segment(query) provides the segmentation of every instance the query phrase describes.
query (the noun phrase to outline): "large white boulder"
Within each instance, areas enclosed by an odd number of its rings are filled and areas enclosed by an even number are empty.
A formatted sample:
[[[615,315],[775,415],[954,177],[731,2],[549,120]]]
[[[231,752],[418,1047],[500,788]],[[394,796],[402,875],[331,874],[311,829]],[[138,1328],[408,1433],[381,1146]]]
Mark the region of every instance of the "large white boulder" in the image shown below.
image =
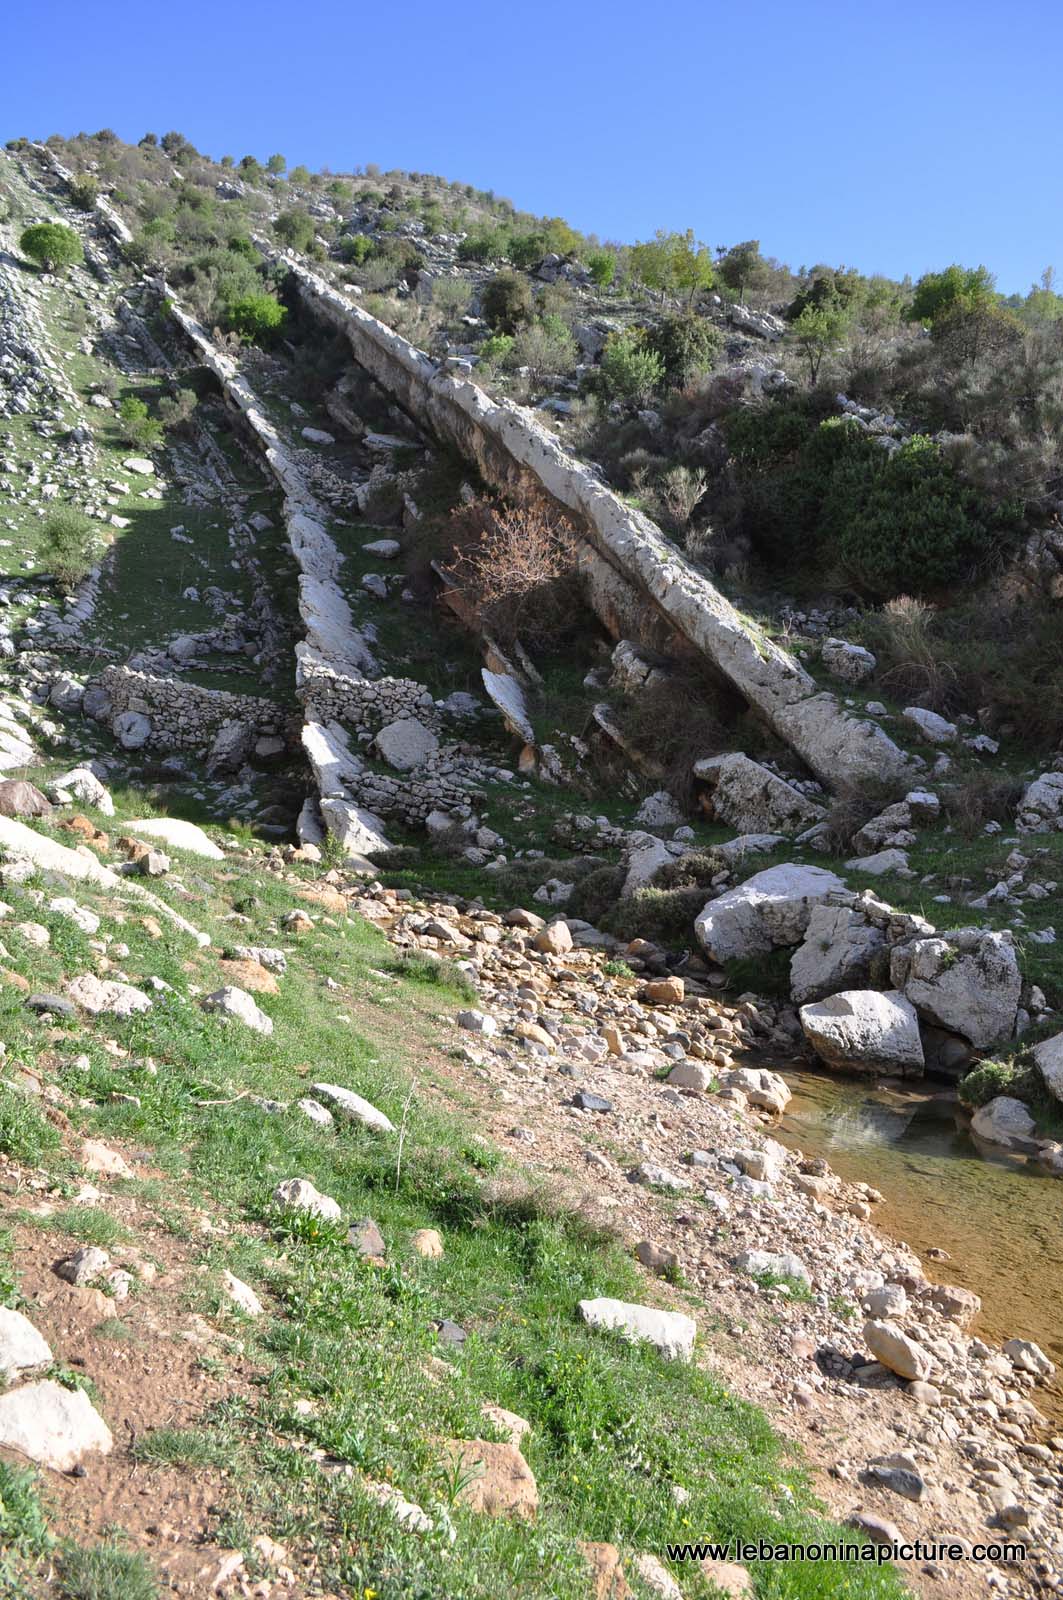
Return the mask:
[[[0,1306],[0,1379],[11,1383],[24,1372],[51,1364],[52,1352],[43,1337],[30,1321],[18,1311]]]
[[[480,670],[484,686],[491,700],[501,713],[509,731],[527,744],[534,745],[536,740],[529,716],[522,686],[516,677],[509,674],[491,671],[486,667]]]
[[[152,734],[152,725],[148,717],[136,711],[128,710],[119,713],[114,719],[112,726],[114,734],[123,748],[129,750],[135,750],[143,747]]]
[[[983,1049],[1013,1036],[1021,990],[1021,977],[1015,952],[1007,933],[973,929],[952,930],[947,936],[920,939],[894,948],[891,957],[891,978],[894,988],[902,990],[923,1019],[965,1038],[976,1049]]]
[[[769,953],[773,949],[797,944],[805,934],[813,907],[826,901],[830,895],[844,891],[845,885],[837,875],[821,867],[786,864],[766,869],[707,904],[694,923],[698,940],[713,960],[723,962]]]
[[[925,1066],[916,1010],[900,993],[850,989],[800,1008],[799,1017],[806,1036],[819,1057],[829,1066],[856,1072],[920,1076]]]
[[[402,717],[384,726],[377,732],[374,742],[377,753],[387,764],[399,771],[413,771],[423,766],[439,749],[438,738],[416,718]]]
[[[322,798],[319,805],[320,813],[330,834],[336,838],[349,857],[367,857],[390,849],[391,845],[384,832],[385,824],[379,816],[349,800],[334,796]]]
[[[130,831],[141,836],[158,839],[174,847],[210,860],[224,860],[224,853],[199,826],[179,818],[151,818],[132,821],[127,825]]]
[[[866,987],[873,959],[886,950],[885,932],[873,925],[863,913],[849,907],[826,903],[813,906],[803,940],[794,953],[790,967],[792,999],[799,1004],[820,999],[844,989]]]
[[[702,758],[694,764],[693,775],[708,786],[716,817],[745,833],[768,832],[795,834],[823,819],[825,808],[808,799],[800,790],[740,752]]]

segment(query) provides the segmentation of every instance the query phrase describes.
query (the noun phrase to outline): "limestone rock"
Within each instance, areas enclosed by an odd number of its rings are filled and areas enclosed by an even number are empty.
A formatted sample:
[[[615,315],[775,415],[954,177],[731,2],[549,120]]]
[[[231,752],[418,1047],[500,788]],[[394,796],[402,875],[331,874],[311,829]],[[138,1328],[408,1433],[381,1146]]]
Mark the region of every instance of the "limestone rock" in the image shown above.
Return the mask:
[[[115,736],[124,749],[135,750],[143,747],[152,735],[152,724],[148,717],[141,713],[129,710],[121,712],[115,717],[112,725]]]
[[[49,815],[53,809],[52,804],[44,794],[32,784],[26,781],[9,779],[0,781],[0,815],[7,817],[39,817]]]
[[[377,731],[374,743],[379,756],[397,771],[413,771],[421,767],[439,749],[439,741],[433,733],[414,717],[398,718]]]
[[[259,1008],[250,993],[231,985],[227,985],[200,1000],[203,1011],[219,1015],[225,1020],[234,1019],[266,1037],[273,1033],[273,1020]]]
[[[319,1193],[309,1179],[294,1178],[284,1181],[277,1185],[272,1194],[273,1203],[282,1209],[304,1211],[325,1220],[339,1220],[341,1216],[340,1206],[332,1197]]]
[[[627,898],[641,889],[650,887],[659,872],[673,864],[675,858],[665,842],[651,834],[640,830],[628,836],[625,859],[626,873],[620,893],[620,898]]]
[[[469,1480],[458,1497],[471,1510],[492,1516],[511,1516],[531,1521],[536,1517],[539,1499],[537,1484],[531,1469],[516,1445],[510,1442],[475,1440],[453,1440],[446,1447],[453,1462]]]
[[[102,980],[91,974],[84,974],[66,983],[67,994],[84,1010],[93,1015],[112,1014],[123,1018],[152,1009],[152,1001],[148,995],[128,984],[111,980]]]
[[[893,1322],[873,1319],[864,1324],[863,1339],[873,1357],[900,1377],[911,1380],[926,1380],[931,1374],[932,1360],[928,1352]]]
[[[818,1055],[829,1066],[849,1071],[887,1074],[899,1072],[904,1076],[921,1076],[925,1065],[916,1011],[898,991],[847,990],[800,1008],[799,1016],[803,1030]]]
[[[113,1446],[112,1434],[83,1390],[71,1390],[50,1379],[22,1386],[0,1395],[0,1446],[60,1473],[71,1472],[89,1454],[109,1454]]]
[[[874,876],[884,876],[892,873],[904,876],[911,875],[906,851],[899,848],[889,848],[871,855],[853,857],[845,863],[847,870]]]
[[[844,882],[833,873],[820,867],[786,864],[766,869],[707,904],[694,923],[698,940],[712,959],[721,962],[765,954],[778,947],[797,944],[805,934],[813,907],[826,901],[829,896],[844,889]]]
[[[921,939],[894,948],[891,958],[891,977],[894,987],[902,990],[922,1018],[966,1039],[976,1049],[984,1049],[1013,1035],[1021,989],[1021,977],[1015,952],[1007,934],[975,929],[952,930],[947,936]]]
[[[811,1285],[811,1275],[808,1268],[801,1258],[792,1252],[776,1252],[755,1249],[746,1251],[739,1255],[735,1263],[736,1269],[752,1276],[768,1275],[773,1277],[794,1279],[806,1285]]]
[[[860,646],[841,639],[831,637],[824,640],[821,649],[821,658],[828,671],[841,681],[851,684],[860,684],[873,674],[877,666],[877,659],[872,652]]]
[[[1017,825],[1019,833],[1029,833],[1056,830],[1063,830],[1063,771],[1049,771],[1042,774],[1028,785],[1020,799],[1017,809]]]
[[[483,668],[481,674],[484,686],[491,700],[502,714],[504,722],[511,733],[528,745],[535,745],[536,739],[527,708],[523,688],[517,678],[509,674],[496,672]]]
[[[572,950],[574,942],[571,931],[564,920],[558,920],[542,928],[534,937],[534,948],[541,952],[562,956]]]
[[[52,781],[53,789],[69,793],[75,801],[95,808],[107,816],[113,816],[115,808],[112,796],[106,787],[89,767],[79,766],[61,774]]]
[[[794,953],[790,966],[792,999],[799,1004],[824,998],[841,990],[863,986],[869,977],[873,960],[886,946],[885,933],[868,921],[865,915],[848,907],[819,903],[812,908],[803,941]]]
[[[635,813],[634,820],[636,824],[648,828],[665,828],[681,824],[684,820],[682,812],[669,792],[664,789],[659,789],[643,799]]]
[[[935,744],[955,742],[958,736],[958,730],[955,724],[949,722],[934,712],[919,707],[909,706],[903,710],[902,717],[926,739]]]
[[[701,759],[693,765],[694,776],[706,784],[709,790],[715,815],[744,833],[773,832],[786,835],[799,832],[822,820],[825,814],[824,808],[811,801],[796,788],[763,766],[739,752]]]
[[[32,1323],[18,1311],[0,1306],[0,1377],[10,1383],[27,1371],[50,1364],[52,1357],[50,1347]]]
[[[335,1114],[349,1121],[358,1123],[374,1131],[385,1133],[394,1132],[394,1126],[387,1116],[354,1091],[341,1086],[320,1082],[311,1085],[313,1094],[330,1105]]]
[[[987,1143],[1021,1151],[1031,1151],[1035,1148],[1036,1125],[1025,1103],[1011,1096],[996,1096],[977,1110],[972,1117],[971,1130],[974,1135]]]
[[[752,1105],[780,1115],[792,1097],[791,1091],[783,1078],[767,1069],[749,1068],[735,1068],[723,1073],[720,1080],[721,1088],[740,1091]]]
[[[226,1269],[222,1275],[222,1286],[229,1299],[248,1316],[257,1317],[263,1314],[264,1308],[260,1299],[250,1286],[238,1279]]]
[[[1046,1086],[1055,1099],[1063,1102],[1063,1032],[1037,1043],[1032,1049],[1031,1053]]]
[[[158,839],[173,847],[210,860],[224,860],[224,853],[198,825],[178,818],[152,818],[134,820],[128,824],[129,831],[142,837]]]
[[[663,1359],[690,1361],[697,1329],[693,1319],[683,1314],[603,1297],[579,1301],[579,1309],[584,1321],[593,1328],[618,1332],[631,1342],[649,1342]]]

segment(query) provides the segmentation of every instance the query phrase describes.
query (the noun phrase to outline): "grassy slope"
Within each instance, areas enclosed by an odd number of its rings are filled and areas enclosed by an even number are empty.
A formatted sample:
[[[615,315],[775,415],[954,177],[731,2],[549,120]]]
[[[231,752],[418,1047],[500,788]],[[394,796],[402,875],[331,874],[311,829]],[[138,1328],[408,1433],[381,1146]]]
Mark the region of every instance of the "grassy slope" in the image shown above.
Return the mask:
[[[193,898],[165,879],[161,890],[215,935],[216,949],[198,955],[186,938],[151,939],[135,915],[116,927],[113,906],[79,889],[131,951],[120,963],[133,980],[158,974],[177,991],[131,1022],[65,1023],[51,1045],[75,1124],[147,1154],[164,1176],[115,1184],[140,1201],[138,1240],[150,1253],[151,1229],[186,1238],[205,1273],[193,1281],[191,1307],[239,1334],[256,1376],[253,1395],[228,1398],[184,1430],[160,1429],[136,1442],[143,1463],[225,1471],[216,1509],[216,1543],[245,1549],[264,1530],[300,1554],[315,1553],[325,1590],[381,1596],[574,1596],[588,1593],[578,1540],[611,1539],[628,1551],[661,1550],[666,1540],[701,1535],[797,1539],[810,1532],[812,1512],[799,1470],[784,1458],[763,1417],[696,1368],[676,1367],[582,1329],[575,1308],[581,1295],[656,1296],[616,1246],[523,1182],[475,1132],[475,1117],[438,1106],[431,1058],[443,1035],[439,1012],[457,996],[397,973],[382,936],[362,922],[321,914],[313,934],[278,941],[277,922],[297,893],[247,860],[212,867],[190,858],[178,869]],[[525,1452],[540,1484],[542,1507],[534,1529],[474,1516],[460,1504],[439,1441],[493,1434],[479,1410],[485,1398],[509,1407],[533,1423]],[[277,995],[259,997],[276,1024],[270,1040],[203,1015],[193,994],[217,986],[216,947],[231,939],[289,944],[291,965]],[[397,1140],[347,1128],[330,1131],[255,1107],[244,1091],[291,1101],[317,1076],[357,1088],[407,1129],[399,1168]],[[372,1214],[389,1244],[386,1269],[363,1265],[333,1228],[293,1226],[271,1212],[269,1193],[281,1178],[304,1174],[340,1202],[346,1220]],[[0,1089],[0,1151],[30,1166],[41,1164],[67,1196],[76,1188],[73,1148],[8,1080]],[[10,967],[42,989],[94,964],[85,935],[7,886],[16,915],[48,924],[51,948],[31,951],[9,932]],[[883,1596],[900,1591],[892,1574],[858,1567],[762,1567],[756,1578],[761,1596]],[[35,1519],[51,1500],[47,1483],[32,1496],[21,1473],[0,1477],[6,1541],[26,1594],[45,1593],[36,1560],[49,1537]],[[393,1482],[432,1513],[440,1530],[425,1537],[402,1532],[359,1488],[361,1474]],[[7,983],[0,993],[8,1071],[35,1058],[42,1030]],[[442,1382],[425,1370],[436,1343],[431,1320],[448,1315],[470,1333]],[[253,1324],[227,1308],[217,1286],[224,1266],[254,1285],[269,1314]],[[66,1238],[114,1238],[107,1211],[61,1206],[52,1224]],[[447,1240],[443,1261],[423,1261],[408,1245],[412,1229],[436,1226]],[[308,1454],[309,1443],[357,1469],[348,1477]],[[4,1262],[8,1301],[18,1303],[18,1260]],[[223,1230],[204,1237],[194,1225],[201,1208]],[[219,922],[235,903],[252,924]],[[681,1578],[688,1597],[706,1591],[689,1572]],[[131,1053],[118,1060],[101,1045],[113,1038]],[[680,1511],[671,1492],[676,1483],[691,1493]],[[82,1051],[92,1060],[87,1074],[70,1069]],[[314,1416],[299,1415],[296,1400],[313,1400]],[[106,1412],[106,1375],[95,1374]]]

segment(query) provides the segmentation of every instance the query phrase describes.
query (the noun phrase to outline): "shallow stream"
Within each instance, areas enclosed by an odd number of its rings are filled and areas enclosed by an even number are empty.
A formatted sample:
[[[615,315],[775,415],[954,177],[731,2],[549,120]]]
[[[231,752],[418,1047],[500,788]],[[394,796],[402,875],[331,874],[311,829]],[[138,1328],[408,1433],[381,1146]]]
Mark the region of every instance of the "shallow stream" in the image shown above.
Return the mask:
[[[793,1095],[776,1136],[808,1156],[823,1156],[843,1180],[867,1183],[883,1192],[886,1201],[874,1208],[873,1220],[885,1233],[908,1244],[918,1253],[930,1278],[968,1287],[982,1298],[982,1310],[971,1331],[993,1343],[1020,1336],[1035,1340],[1060,1369],[1051,1389],[1041,1387],[1034,1401],[1059,1424],[1063,1411],[1063,1181],[1043,1175],[1036,1166],[1004,1154],[984,1155],[972,1140],[954,1092],[943,1085],[881,1086],[782,1068]],[[949,1252],[948,1262],[929,1261],[927,1251],[934,1246]]]

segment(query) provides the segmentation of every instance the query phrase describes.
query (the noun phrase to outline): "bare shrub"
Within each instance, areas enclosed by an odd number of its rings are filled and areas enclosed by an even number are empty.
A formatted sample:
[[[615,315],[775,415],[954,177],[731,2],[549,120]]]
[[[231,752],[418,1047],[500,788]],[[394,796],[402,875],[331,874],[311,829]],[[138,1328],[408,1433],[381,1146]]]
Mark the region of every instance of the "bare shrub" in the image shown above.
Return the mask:
[[[660,497],[669,519],[680,530],[685,530],[695,509],[704,496],[707,486],[707,474],[702,470],[679,465],[671,468],[662,475],[659,488]]]
[[[457,510],[452,517],[455,553],[447,573],[475,604],[484,627],[504,640],[520,639],[541,644],[563,636],[573,626],[579,611],[574,534],[571,524],[540,501],[526,499],[509,505],[495,506],[483,500]]]
[[[1022,781],[1009,776],[986,772],[971,774],[963,783],[950,787],[943,796],[945,816],[963,837],[970,839],[981,835],[988,820],[1009,825],[1024,787]]]
[[[937,635],[937,614],[933,606],[908,596],[900,596],[890,601],[865,622],[864,632],[881,661],[880,681],[883,687],[904,698],[914,698],[927,708],[940,711],[945,708],[956,675],[943,642]]]
[[[645,687],[627,697],[617,713],[621,731],[634,747],[649,753],[662,770],[663,782],[682,807],[692,808],[694,797],[693,765],[699,758],[733,748],[733,733],[729,731],[741,704],[735,693],[706,673],[693,668],[671,672],[667,679]]]

